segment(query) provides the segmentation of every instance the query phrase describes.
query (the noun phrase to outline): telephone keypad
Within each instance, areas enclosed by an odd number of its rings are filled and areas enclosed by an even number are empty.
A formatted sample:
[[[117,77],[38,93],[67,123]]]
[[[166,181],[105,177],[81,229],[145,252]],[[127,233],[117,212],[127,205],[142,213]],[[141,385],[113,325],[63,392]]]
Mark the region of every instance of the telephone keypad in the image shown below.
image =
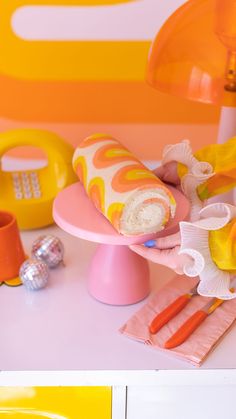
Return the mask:
[[[13,186],[15,197],[17,200],[26,199],[30,199],[34,198],[37,199],[41,198],[41,193],[39,180],[37,172],[21,172],[17,173],[12,173],[12,178]]]
[[[16,192],[15,195],[16,199],[20,200],[23,199],[23,194],[20,192]]]

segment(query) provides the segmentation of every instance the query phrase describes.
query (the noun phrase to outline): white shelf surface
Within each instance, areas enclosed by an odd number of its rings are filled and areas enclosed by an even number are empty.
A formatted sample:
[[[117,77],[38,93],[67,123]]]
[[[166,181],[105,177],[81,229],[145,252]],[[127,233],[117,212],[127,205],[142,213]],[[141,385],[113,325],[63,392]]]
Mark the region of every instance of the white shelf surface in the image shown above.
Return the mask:
[[[4,285],[0,286],[0,385],[50,385],[141,385],[200,384],[218,385],[224,383],[228,385],[236,385],[236,360],[235,353],[236,331],[235,324],[199,369],[185,362],[121,335],[118,330],[145,302],[123,307],[106,305],[97,301],[87,293],[86,281],[89,264],[96,247],[94,243],[73,237],[56,227],[56,225],[46,229],[22,233],[22,239],[26,253],[29,254],[33,241],[41,234],[54,234],[61,238],[65,246],[65,266],[52,271],[49,286],[39,292],[29,292],[23,287],[11,288]],[[152,289],[157,291],[174,276],[173,272],[163,267],[150,264]],[[6,166],[10,168],[24,168],[30,163],[8,159]],[[40,167],[45,162],[37,162]]]
[[[35,292],[26,291],[25,287],[10,288],[4,285],[0,286],[0,310],[1,316],[0,343],[0,371],[6,371],[99,371],[148,371],[152,372],[156,370],[196,370],[196,368],[183,361],[178,360],[166,354],[161,353],[151,347],[130,339],[120,334],[118,330],[146,301],[128,306],[110,306],[99,302],[89,295],[86,288],[86,277],[89,264],[95,248],[95,244],[75,238],[61,231],[58,227],[54,226],[44,230],[21,233],[25,249],[29,255],[32,243],[39,235],[49,233],[59,236],[64,243],[66,251],[65,260],[66,267],[61,267],[51,272],[51,278],[48,288]],[[233,327],[209,356],[200,369],[229,369],[236,368],[236,359],[234,352],[236,337],[236,327]],[[156,290],[163,285],[174,276],[171,271],[151,263],[151,280]]]

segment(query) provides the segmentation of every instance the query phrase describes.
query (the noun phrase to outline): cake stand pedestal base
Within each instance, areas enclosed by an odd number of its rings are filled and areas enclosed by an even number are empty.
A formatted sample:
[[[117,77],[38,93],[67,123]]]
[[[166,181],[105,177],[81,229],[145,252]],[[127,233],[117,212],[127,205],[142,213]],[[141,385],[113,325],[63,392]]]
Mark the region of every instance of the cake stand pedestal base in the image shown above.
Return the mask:
[[[149,277],[149,267],[147,261],[143,258],[130,250],[128,246],[116,245],[111,245],[101,244],[98,247],[90,265],[88,281],[88,289],[91,295],[101,302],[114,305],[125,305],[137,303],[142,300],[148,295],[150,290]]]

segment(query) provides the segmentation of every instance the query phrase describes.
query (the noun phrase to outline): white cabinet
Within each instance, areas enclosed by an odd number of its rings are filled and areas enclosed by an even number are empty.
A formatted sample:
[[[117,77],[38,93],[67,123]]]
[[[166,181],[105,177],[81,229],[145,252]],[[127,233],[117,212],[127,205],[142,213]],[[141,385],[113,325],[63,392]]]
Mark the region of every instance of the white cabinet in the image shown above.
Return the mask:
[[[204,385],[199,386],[185,385],[174,386],[168,385],[166,386],[152,386],[154,387],[141,386],[137,387],[129,386],[127,394],[127,419],[217,419],[225,418],[230,419],[235,419],[236,415],[234,399],[235,401],[236,386],[218,385],[214,386]]]

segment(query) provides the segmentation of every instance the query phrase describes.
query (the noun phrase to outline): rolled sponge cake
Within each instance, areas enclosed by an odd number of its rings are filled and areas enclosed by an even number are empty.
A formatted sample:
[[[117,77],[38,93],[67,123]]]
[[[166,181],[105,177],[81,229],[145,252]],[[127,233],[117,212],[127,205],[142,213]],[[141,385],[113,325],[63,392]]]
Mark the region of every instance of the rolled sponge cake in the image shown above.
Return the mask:
[[[174,216],[176,205],[174,198],[168,188],[129,151],[119,142],[108,135],[102,134],[95,134],[83,140],[76,149],[73,158],[73,167],[84,187],[87,194],[97,208],[110,222],[118,232],[126,236],[139,235],[158,232],[163,229],[169,218]]]

